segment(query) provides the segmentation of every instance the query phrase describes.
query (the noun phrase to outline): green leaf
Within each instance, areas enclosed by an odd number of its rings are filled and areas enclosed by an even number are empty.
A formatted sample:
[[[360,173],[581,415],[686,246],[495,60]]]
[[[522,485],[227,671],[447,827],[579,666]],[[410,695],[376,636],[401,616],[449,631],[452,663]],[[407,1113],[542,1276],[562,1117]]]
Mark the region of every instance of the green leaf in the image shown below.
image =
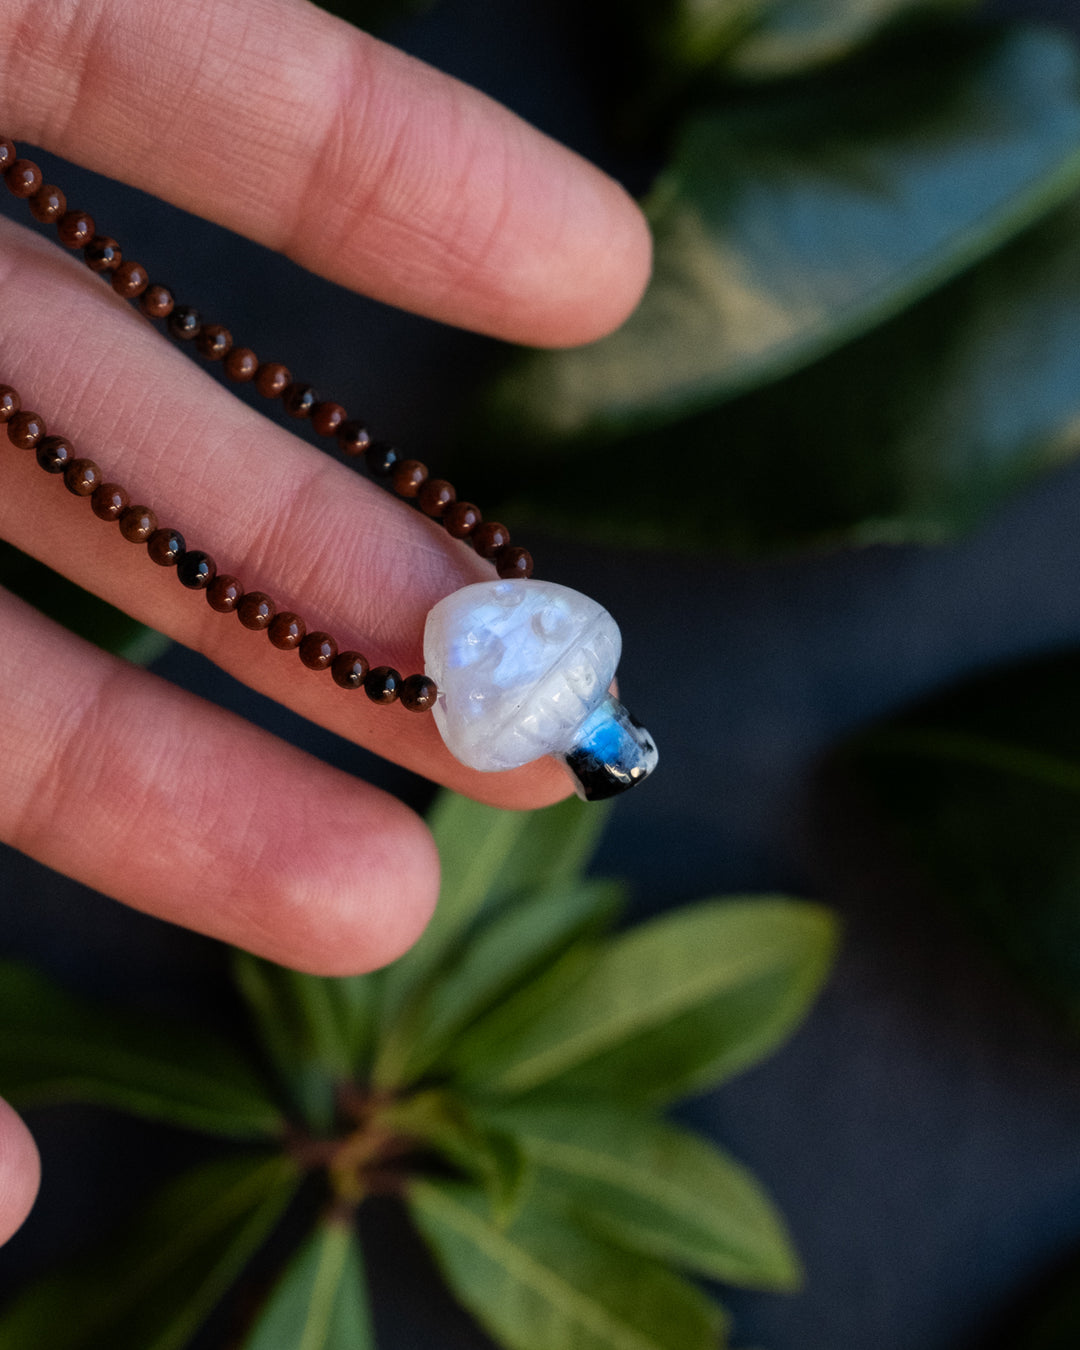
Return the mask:
[[[1075,712],[1080,682],[1080,653],[1074,651],[1003,669],[965,683],[857,738],[846,749],[862,781],[911,843],[924,867],[989,945],[1043,998],[1080,1030],[1080,721]]]
[[[554,1184],[565,1189],[582,1220],[600,1228],[608,1240],[707,1277],[755,1288],[790,1290],[799,1286],[801,1271],[779,1212],[750,1172],[713,1145],[677,1127],[612,1104],[575,1103],[506,1107],[484,1114],[496,1125],[515,1132],[528,1158],[540,1169],[537,1183],[542,1189]]]
[[[613,1097],[622,1101],[663,1102],[710,1087],[764,1057],[797,1025],[820,988],[829,967],[835,943],[835,924],[829,912],[817,906],[780,897],[701,902],[646,923],[612,940],[554,998],[545,978],[481,1021],[456,1051],[455,1068],[463,1081],[484,1094],[518,1095],[549,1087],[563,1097]]]
[[[692,118],[647,204],[657,241],[654,277],[640,308],[620,330],[601,341],[574,350],[530,353],[513,366],[494,388],[488,406],[487,460],[496,465],[510,425],[529,473],[573,452],[563,441],[607,439],[668,424],[804,367],[889,319],[987,255],[1069,197],[1080,183],[1080,109],[1077,56],[1070,42],[1046,32],[1015,30],[958,51],[944,42],[930,55],[922,48],[904,68],[888,68]],[[482,433],[473,426],[465,441],[478,442]]]
[[[720,1312],[702,1293],[659,1264],[600,1242],[563,1214],[532,1197],[509,1229],[502,1230],[487,1219],[483,1197],[475,1189],[455,1184],[414,1181],[408,1191],[410,1211],[456,1296],[507,1350],[667,1350],[716,1350],[724,1326]]]
[[[362,1254],[351,1221],[333,1216],[322,1223],[291,1260],[241,1350],[375,1350]]]
[[[230,1158],[193,1170],[167,1186],[122,1234],[102,1243],[70,1269],[36,1283],[0,1314],[0,1350],[169,1350],[182,1350],[274,1227],[299,1185],[299,1173],[287,1157],[258,1154]]]
[[[36,972],[7,961],[0,964],[0,1092],[21,1108],[71,1101],[94,1103],[216,1135],[238,1138],[278,1136],[286,1123],[251,1066],[230,1044],[188,1024],[151,1017],[141,1010],[122,1013],[67,993]]]

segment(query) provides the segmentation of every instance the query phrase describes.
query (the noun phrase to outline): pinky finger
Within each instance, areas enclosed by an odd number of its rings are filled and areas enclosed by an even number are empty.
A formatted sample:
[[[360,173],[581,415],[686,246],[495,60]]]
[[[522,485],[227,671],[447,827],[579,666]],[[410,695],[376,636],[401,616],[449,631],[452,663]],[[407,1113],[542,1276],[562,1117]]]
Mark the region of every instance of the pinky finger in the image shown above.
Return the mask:
[[[20,1227],[29,1213],[37,1194],[40,1177],[40,1164],[37,1149],[28,1129],[12,1108],[0,1099],[0,1244],[5,1243]]]

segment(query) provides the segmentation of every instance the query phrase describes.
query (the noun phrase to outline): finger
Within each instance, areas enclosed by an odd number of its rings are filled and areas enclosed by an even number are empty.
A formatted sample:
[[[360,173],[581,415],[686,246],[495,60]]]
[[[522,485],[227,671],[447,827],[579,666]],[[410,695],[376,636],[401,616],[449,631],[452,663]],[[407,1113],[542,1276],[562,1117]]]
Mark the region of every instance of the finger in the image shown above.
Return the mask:
[[[210,551],[221,569],[304,616],[310,630],[326,630],[347,648],[406,673],[421,670],[423,621],[434,602],[466,583],[494,576],[492,566],[416,511],[246,407],[149,330],[148,324],[67,256],[27,231],[0,224],[0,352],[4,353],[0,382],[15,384],[27,402],[139,501],[155,508],[161,522],[182,530],[190,546]],[[200,651],[253,686],[335,731],[459,791],[508,807],[538,807],[567,795],[568,779],[550,759],[503,775],[468,771],[447,753],[430,716],[375,706],[360,692],[346,692],[238,622],[210,610],[203,594],[183,590],[171,569],[159,568],[63,488],[62,480],[41,473],[31,452],[16,450],[3,436],[0,440],[0,534],[132,614]]]
[[[641,214],[618,185],[484,96],[299,0],[178,0],[166,6],[128,0],[7,0],[6,41],[0,45],[0,118],[7,131],[213,219],[342,284],[439,319],[522,342],[559,345],[588,341],[615,327],[637,302],[649,271],[650,244]]]
[[[7,1103],[0,1099],[0,1246],[19,1229],[29,1213],[37,1194],[40,1178],[40,1160],[34,1141],[24,1123]]]

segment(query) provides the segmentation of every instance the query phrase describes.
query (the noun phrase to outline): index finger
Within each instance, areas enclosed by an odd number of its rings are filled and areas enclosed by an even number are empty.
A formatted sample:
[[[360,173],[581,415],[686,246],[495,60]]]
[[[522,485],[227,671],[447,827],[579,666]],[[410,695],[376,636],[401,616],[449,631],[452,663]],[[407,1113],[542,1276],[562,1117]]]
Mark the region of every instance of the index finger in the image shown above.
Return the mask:
[[[16,139],[22,138],[152,193],[285,253],[309,269],[371,296],[460,326],[535,345],[568,345],[597,338],[627,317],[648,278],[650,244],[642,216],[619,185],[485,96],[299,0],[173,0],[168,6],[125,0],[4,0],[6,41],[0,45],[0,125]]]

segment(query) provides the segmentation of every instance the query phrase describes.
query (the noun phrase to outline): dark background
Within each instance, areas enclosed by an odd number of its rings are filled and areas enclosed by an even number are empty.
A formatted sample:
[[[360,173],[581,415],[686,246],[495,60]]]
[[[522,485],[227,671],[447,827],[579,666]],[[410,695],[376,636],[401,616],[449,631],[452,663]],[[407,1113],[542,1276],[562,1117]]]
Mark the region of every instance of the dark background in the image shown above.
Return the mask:
[[[781,891],[826,901],[843,917],[844,943],[834,978],[806,1026],[772,1060],[684,1112],[762,1176],[788,1216],[808,1271],[807,1289],[794,1297],[723,1294],[736,1319],[735,1344],[779,1350],[983,1350],[1003,1337],[1016,1304],[1080,1242],[1080,1051],[1036,1011],[929,894],[839,770],[822,768],[824,752],[849,731],[956,677],[1010,657],[1080,642],[1080,466],[1045,480],[963,544],[936,550],[878,549],[755,564],[608,552],[532,538],[540,575],[584,589],[611,608],[624,629],[623,691],[662,749],[656,778],[617,807],[597,868],[632,880],[637,915],[711,894]],[[437,466],[455,410],[494,360],[494,344],[351,297],[247,243],[67,165],[46,172],[186,299],[349,406],[362,407],[374,427]],[[0,955],[32,959],[79,988],[210,1019],[233,1012],[217,946],[126,910],[10,851],[0,851]],[[548,0],[493,6],[489,0],[442,0],[432,13],[390,34],[416,54],[479,86],[619,175],[637,192],[647,186],[650,165],[624,161],[605,144],[590,94],[596,80],[571,6]],[[0,1254],[0,1293],[8,1292],[203,1148],[197,1139],[87,1110],[35,1114],[46,1172],[41,1200],[25,1231]],[[464,1350],[488,1344],[441,1291],[400,1217],[380,1207],[366,1221],[382,1348]],[[175,648],[155,667],[161,675],[235,709],[346,769],[380,780],[422,805],[429,788],[257,697],[189,652]],[[25,221],[21,203],[2,208]]]

